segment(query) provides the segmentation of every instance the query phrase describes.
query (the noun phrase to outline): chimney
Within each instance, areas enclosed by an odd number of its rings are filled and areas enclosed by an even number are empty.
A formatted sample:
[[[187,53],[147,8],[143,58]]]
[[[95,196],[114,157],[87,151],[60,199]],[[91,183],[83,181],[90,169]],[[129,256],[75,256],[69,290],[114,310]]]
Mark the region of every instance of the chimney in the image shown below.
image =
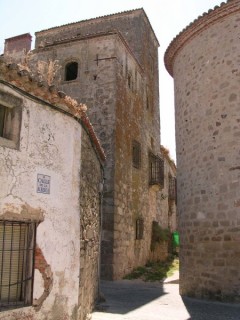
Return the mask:
[[[29,52],[27,51],[31,50],[31,45],[32,37],[29,32],[25,34],[19,35],[11,38],[5,39],[4,55],[5,53],[6,55],[15,52],[21,52],[25,50],[25,52]]]

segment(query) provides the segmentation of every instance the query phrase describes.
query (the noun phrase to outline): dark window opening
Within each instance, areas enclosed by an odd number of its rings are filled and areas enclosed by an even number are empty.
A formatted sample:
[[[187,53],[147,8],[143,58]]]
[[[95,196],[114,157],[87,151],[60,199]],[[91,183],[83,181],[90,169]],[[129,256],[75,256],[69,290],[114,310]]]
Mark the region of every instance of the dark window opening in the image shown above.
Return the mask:
[[[5,120],[6,114],[6,107],[5,107],[1,105],[0,106],[0,137],[4,137]]]
[[[149,155],[149,184],[152,185],[160,185],[163,189],[164,185],[164,160],[157,156],[151,153]]]
[[[65,80],[68,81],[74,80],[77,79],[78,73],[78,63],[76,62],[70,62],[72,63],[68,63],[65,68]]]
[[[144,220],[142,219],[137,219],[136,222],[136,239],[139,240],[143,239],[144,225]]]
[[[19,140],[21,123],[21,108],[17,107],[7,107],[3,105],[0,104],[0,137],[10,140],[14,141],[17,144]]]
[[[128,87],[132,92],[133,90],[133,78],[131,74],[129,73],[127,77]]]
[[[28,306],[32,304],[33,284],[34,256],[36,237],[36,223],[26,222],[0,221],[0,310],[19,307]]]
[[[132,150],[132,155],[133,167],[138,168],[140,168],[141,164],[141,146],[139,142],[135,141],[133,141]]]

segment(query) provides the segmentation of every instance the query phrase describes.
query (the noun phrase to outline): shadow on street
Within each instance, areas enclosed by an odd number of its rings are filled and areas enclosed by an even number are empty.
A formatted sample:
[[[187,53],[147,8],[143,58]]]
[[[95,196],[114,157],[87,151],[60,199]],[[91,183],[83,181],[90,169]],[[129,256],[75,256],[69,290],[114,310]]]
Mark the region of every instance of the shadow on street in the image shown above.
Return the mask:
[[[122,280],[118,281],[102,281],[101,286],[101,292],[103,293],[106,300],[101,306],[104,311],[119,314],[126,314],[145,305],[154,300],[164,295],[163,287],[163,283],[155,284],[147,283],[137,280]]]
[[[163,282],[146,282],[139,280],[102,281],[101,286],[101,290],[106,300],[98,305],[95,312],[92,315],[92,320],[240,320],[240,304],[232,304],[209,301],[205,301],[186,297],[179,296],[179,283],[178,272],[174,275]]]

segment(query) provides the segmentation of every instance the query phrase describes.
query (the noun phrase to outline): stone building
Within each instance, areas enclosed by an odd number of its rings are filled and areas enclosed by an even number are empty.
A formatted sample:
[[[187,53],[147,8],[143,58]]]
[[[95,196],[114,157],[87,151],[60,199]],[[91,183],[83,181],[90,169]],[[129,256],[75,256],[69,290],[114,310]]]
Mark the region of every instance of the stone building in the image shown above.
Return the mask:
[[[159,151],[160,139],[158,62],[158,41],[143,9],[138,9],[130,11],[78,22],[41,31],[36,33],[35,49],[21,60],[42,74],[49,80],[48,70],[52,68],[54,72],[50,81],[79,102],[87,104],[89,117],[99,137],[107,157],[105,168],[105,181],[103,193],[102,256],[102,277],[106,279],[116,279],[120,278],[137,266],[145,264],[149,258],[150,253],[152,221],[157,220],[160,224],[165,214],[160,209],[161,194],[160,189],[163,185],[163,161]],[[15,38],[5,40],[5,56],[9,58],[19,57],[19,51],[24,51],[18,40],[15,48],[14,44]],[[26,52],[30,46],[26,44],[26,39],[22,39],[25,43]],[[25,36],[30,41],[29,35]]]
[[[98,294],[100,232],[101,192],[99,188],[103,180],[103,163],[105,156],[91,124],[85,113],[84,105],[78,103],[53,86],[49,86],[40,79],[32,75],[28,70],[13,64],[7,65],[0,59],[0,177],[1,181],[0,198],[0,319],[33,319],[37,320],[52,319],[64,320],[85,319],[92,309]]]
[[[178,176],[178,213],[181,244],[180,253],[180,290],[182,294],[198,297],[240,301],[240,200],[240,94],[239,90],[240,84],[239,54],[240,50],[240,2],[236,0],[230,0],[216,7],[198,18],[186,28],[172,41],[165,54],[165,66],[174,79],[175,93],[176,135]]]
[[[160,221],[154,221],[152,227],[152,236],[151,253],[150,260],[155,261],[164,261],[175,251],[172,245],[172,233],[178,230],[177,215],[176,205],[177,205],[176,181],[176,176],[177,172],[175,163],[171,158],[168,151],[165,147],[161,145],[160,150],[164,163],[164,185],[161,190],[160,199],[160,209],[164,214]],[[161,228],[162,232],[167,234],[166,239],[159,241],[159,228]]]
[[[172,233],[178,229],[177,222],[177,212],[176,207],[177,203],[176,182],[177,169],[175,163],[171,158],[167,149],[164,146],[160,146],[160,151],[164,160],[164,186],[161,192],[161,211],[167,213],[164,217],[166,221],[161,223],[163,227],[168,228]]]

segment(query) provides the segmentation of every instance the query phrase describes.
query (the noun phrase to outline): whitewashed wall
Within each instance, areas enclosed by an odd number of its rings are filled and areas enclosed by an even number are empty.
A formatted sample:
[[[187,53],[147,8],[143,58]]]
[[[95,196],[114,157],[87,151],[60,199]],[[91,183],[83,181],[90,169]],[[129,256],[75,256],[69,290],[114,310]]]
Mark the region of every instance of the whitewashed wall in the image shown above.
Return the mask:
[[[1,181],[0,194],[0,219],[18,220],[29,219],[41,222],[37,228],[37,245],[48,266],[45,274],[52,278],[52,284],[49,288],[50,292],[41,302],[37,300],[44,294],[44,283],[42,274],[39,270],[35,270],[34,293],[34,300],[40,310],[36,312],[34,306],[5,312],[1,312],[0,319],[70,319],[72,315],[77,313],[79,284],[80,238],[80,221],[79,206],[81,127],[73,118],[35,100],[29,98],[0,83],[0,89],[23,100],[22,120],[20,138],[20,150],[3,147],[0,140],[0,177]],[[42,174],[50,176],[50,194],[37,193],[37,174]]]

